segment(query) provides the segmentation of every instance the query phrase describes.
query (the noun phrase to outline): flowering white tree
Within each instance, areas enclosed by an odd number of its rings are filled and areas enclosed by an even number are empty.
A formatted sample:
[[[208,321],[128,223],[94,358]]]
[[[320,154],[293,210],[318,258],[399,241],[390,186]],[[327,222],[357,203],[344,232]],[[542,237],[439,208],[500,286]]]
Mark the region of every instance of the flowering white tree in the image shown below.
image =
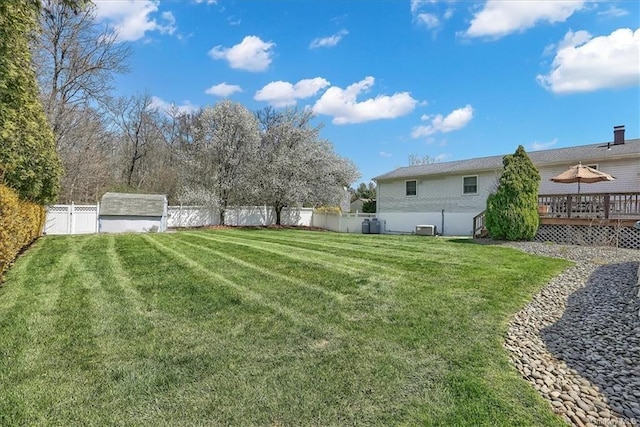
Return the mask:
[[[224,225],[226,209],[230,206],[242,204],[250,200],[253,193],[257,150],[260,142],[258,123],[254,115],[241,105],[227,100],[202,110],[195,118],[194,140],[192,145],[185,148],[183,152],[185,179],[185,187],[181,199],[203,204],[216,209],[218,213],[220,224]]]
[[[276,224],[281,225],[281,212],[284,207],[305,204],[319,205],[324,204],[339,204],[345,193],[345,189],[360,176],[353,162],[336,154],[329,142],[320,138],[320,126],[313,126],[311,122],[314,116],[310,110],[287,109],[280,111],[267,108],[257,113],[262,129],[262,137],[260,149],[260,166],[258,179],[259,201],[273,207],[276,215]]]

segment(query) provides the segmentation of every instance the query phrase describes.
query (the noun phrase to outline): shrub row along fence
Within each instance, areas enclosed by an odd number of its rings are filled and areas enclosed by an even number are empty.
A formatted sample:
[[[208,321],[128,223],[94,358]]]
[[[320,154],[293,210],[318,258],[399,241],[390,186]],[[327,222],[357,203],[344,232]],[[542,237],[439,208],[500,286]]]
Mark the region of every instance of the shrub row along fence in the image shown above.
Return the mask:
[[[44,208],[37,204],[21,200],[16,192],[4,186],[0,185],[0,282],[5,271],[22,249],[38,238],[42,229],[45,215]]]

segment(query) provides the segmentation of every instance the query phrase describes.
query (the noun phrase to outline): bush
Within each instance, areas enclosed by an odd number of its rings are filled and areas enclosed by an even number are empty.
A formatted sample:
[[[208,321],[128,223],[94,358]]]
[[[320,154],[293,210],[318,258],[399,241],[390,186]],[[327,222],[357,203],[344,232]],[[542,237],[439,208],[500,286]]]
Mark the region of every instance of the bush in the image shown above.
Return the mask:
[[[486,216],[486,226],[492,238],[503,239],[515,241],[520,240],[530,240],[534,238],[539,226],[539,215],[537,210],[540,175],[526,153],[523,147],[519,146],[515,153],[504,157],[503,161],[504,169],[499,181],[498,187],[495,194],[491,194],[487,199]]]
[[[38,238],[41,233],[44,224],[45,216],[45,211],[43,207],[37,204],[20,200],[16,192],[4,186],[0,185],[0,282],[4,272],[20,252],[24,248]]]
[[[325,214],[339,214],[343,212],[339,206],[319,206],[321,207],[317,207],[314,209],[314,213]]]
[[[376,213],[376,200],[368,200],[363,202],[362,208],[362,212],[365,213]]]
[[[46,204],[54,201],[57,195],[62,169],[60,160],[56,151],[54,135],[39,99],[36,78],[31,65],[31,57],[29,47],[29,38],[33,31],[37,29],[37,2],[21,0],[1,0],[0,5],[0,176],[0,183],[15,190],[21,199]]]

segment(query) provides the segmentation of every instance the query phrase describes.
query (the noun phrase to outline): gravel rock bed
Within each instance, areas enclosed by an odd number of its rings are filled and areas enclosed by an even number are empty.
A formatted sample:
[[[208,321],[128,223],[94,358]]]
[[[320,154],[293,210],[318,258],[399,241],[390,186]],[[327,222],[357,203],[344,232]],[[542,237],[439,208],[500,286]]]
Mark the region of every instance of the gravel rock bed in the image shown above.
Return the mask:
[[[505,345],[516,368],[552,406],[555,412],[561,414],[571,423],[578,426],[640,426],[640,298],[638,289],[640,258],[640,250],[575,246],[530,242],[500,243],[533,254],[569,259],[577,264],[555,278],[521,311],[517,313],[510,323]]]

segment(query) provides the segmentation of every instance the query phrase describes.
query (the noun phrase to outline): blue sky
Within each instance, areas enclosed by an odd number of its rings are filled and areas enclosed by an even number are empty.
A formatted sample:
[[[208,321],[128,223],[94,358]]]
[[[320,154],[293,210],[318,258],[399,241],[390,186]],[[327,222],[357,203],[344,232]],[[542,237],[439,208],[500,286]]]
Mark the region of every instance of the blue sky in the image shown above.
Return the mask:
[[[409,153],[447,161],[513,152],[521,144],[529,151],[611,141],[613,125],[626,125],[627,138],[640,138],[640,1],[532,1],[376,0],[372,1],[324,0],[216,0],[95,0],[98,19],[118,30],[120,41],[132,45],[131,72],[116,79],[116,90],[122,96],[148,90],[159,107],[174,103],[186,111],[229,98],[255,111],[266,106],[313,108],[324,127],[321,135],[332,142],[337,152],[354,161],[362,173],[362,182],[408,163]]]

